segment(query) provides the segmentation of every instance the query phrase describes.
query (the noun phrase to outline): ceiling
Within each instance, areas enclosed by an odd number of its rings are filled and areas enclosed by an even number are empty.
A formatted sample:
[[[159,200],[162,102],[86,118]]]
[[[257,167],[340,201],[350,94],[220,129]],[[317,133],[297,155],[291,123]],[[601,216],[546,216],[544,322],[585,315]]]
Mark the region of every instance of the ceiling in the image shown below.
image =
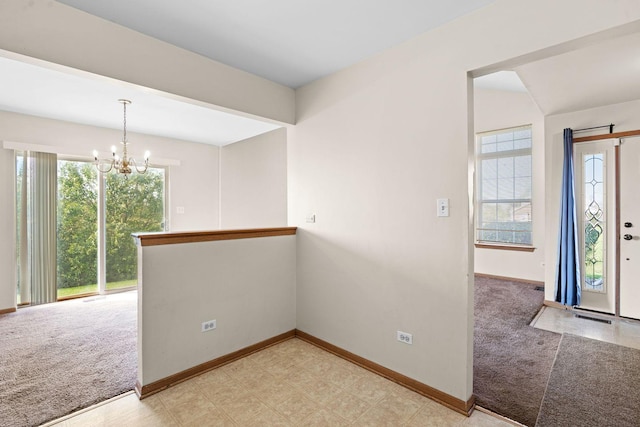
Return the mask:
[[[200,0],[60,0],[59,2],[186,49],[290,87],[297,87],[360,61],[376,53],[486,5],[495,0],[460,0],[448,2],[437,0],[379,0],[375,2],[364,0],[279,0],[271,3],[263,0],[222,1]],[[223,146],[275,129],[278,125],[233,115],[167,94],[108,78],[28,59],[6,52],[0,52],[0,81],[8,82],[0,93],[0,109],[37,116],[115,129],[122,129],[122,105],[116,101],[122,97],[133,102],[127,109],[129,131]]]
[[[492,3],[494,0],[461,0],[444,2],[440,0],[377,0],[279,0],[271,3],[261,0],[240,0],[227,2],[204,0],[60,0],[58,1],[224,63],[294,88],[349,66],[403,41]],[[276,129],[279,125],[238,116],[168,94],[108,78],[24,58],[8,52],[0,52],[0,81],[7,82],[0,93],[0,109],[38,116],[116,129],[122,129],[122,105],[116,101],[122,97],[134,101],[128,109],[128,130],[142,133],[222,146]],[[523,65],[511,70],[476,79],[476,86],[504,90],[528,91],[545,115],[639,99],[640,35],[635,34],[600,43],[587,48]]]
[[[57,0],[63,3],[161,40],[292,88],[296,88],[347,67],[377,53],[489,4],[495,0],[374,0],[238,0],[232,1],[186,0]]]
[[[551,57],[521,66],[514,69],[540,109],[546,115],[552,115],[640,99],[640,32],[601,42],[582,49]]]
[[[85,72],[76,71],[72,73],[51,68],[39,61],[24,62],[0,56],[0,79],[3,83],[3,88],[0,92],[0,110],[114,129],[123,129],[123,105],[117,101],[121,98],[131,100],[132,104],[127,107],[127,127],[129,131],[221,146],[236,142],[278,128],[275,124],[250,119],[197,105],[145,88]]]
[[[583,48],[525,64],[507,71],[503,71],[476,78],[474,82],[475,87],[487,89],[528,92],[544,115],[553,115],[631,101],[640,99],[640,32],[599,42]],[[609,119],[603,118],[605,122]]]
[[[505,70],[479,77],[474,79],[474,87],[483,89],[519,92],[527,92],[527,89],[515,71],[509,71]]]

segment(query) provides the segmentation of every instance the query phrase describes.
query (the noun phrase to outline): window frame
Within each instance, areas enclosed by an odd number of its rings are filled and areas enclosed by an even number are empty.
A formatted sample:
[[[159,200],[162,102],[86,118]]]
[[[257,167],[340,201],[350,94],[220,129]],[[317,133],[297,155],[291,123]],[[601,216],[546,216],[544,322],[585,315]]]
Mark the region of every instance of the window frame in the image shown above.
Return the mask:
[[[475,202],[475,218],[474,237],[475,247],[479,248],[517,250],[530,252],[534,250],[533,241],[533,227],[534,223],[533,210],[533,130],[532,123],[523,125],[475,133],[475,160],[476,174],[475,187],[476,191]],[[530,197],[526,198],[512,198],[499,198],[497,193],[494,199],[483,199],[482,161],[488,159],[502,159],[509,158],[514,159],[523,156],[530,156],[530,173],[529,177]],[[504,239],[480,239],[481,231],[486,229],[482,227],[483,221],[483,206],[487,203],[523,203],[529,205],[529,231],[522,231],[529,234],[529,243],[516,242],[514,238],[509,242]],[[530,147],[515,149],[482,153],[482,137],[516,132],[520,130],[528,130],[530,134]],[[520,232],[513,227],[509,232]],[[514,166],[514,179],[518,176]]]

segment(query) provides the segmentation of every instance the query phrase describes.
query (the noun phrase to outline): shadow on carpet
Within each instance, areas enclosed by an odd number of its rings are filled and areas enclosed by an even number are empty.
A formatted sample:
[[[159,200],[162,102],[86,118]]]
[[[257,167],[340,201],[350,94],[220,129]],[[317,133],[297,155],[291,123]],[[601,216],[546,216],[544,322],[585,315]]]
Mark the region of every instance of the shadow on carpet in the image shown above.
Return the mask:
[[[134,389],[137,372],[136,328],[137,298],[135,291],[110,296],[80,299],[19,309],[17,312],[0,316],[0,410],[0,425],[19,427],[24,426],[35,426]]]
[[[561,336],[562,335],[533,328],[529,324],[543,305],[544,292],[535,289],[538,285],[480,277],[476,277],[474,305],[475,315],[474,340],[474,394],[478,405],[528,426],[534,426],[536,421]]]
[[[562,338],[549,380],[536,426],[543,427],[552,426],[613,427],[640,426],[640,350],[620,346],[564,333]]]

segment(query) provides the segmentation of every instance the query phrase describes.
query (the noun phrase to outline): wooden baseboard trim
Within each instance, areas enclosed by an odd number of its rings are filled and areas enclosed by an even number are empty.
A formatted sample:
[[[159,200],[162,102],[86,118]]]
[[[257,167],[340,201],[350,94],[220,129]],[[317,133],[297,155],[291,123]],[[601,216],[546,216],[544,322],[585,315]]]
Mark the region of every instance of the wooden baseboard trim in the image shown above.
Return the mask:
[[[480,273],[474,273],[474,276],[485,278],[493,279],[504,280],[522,283],[526,283],[544,286],[544,281],[539,281],[526,279],[516,278],[504,276],[500,276],[488,274]]]
[[[0,315],[5,314],[16,312],[16,307],[12,307],[10,308],[4,309],[0,309]]]
[[[234,361],[279,343],[295,337],[295,329],[249,346],[193,367],[178,373],[146,385],[142,385],[139,381],[136,382],[135,391],[139,399],[143,399],[172,386],[192,378],[203,373]]]
[[[467,401],[461,400],[441,391],[406,376],[348,351],[313,336],[297,329],[294,332],[296,337],[355,364],[381,376],[435,401],[461,414],[468,416],[472,413],[475,405],[475,397],[473,396]]]
[[[475,397],[473,396],[466,402],[413,379],[326,342],[302,331],[296,329],[279,335],[212,360],[143,386],[137,381],[135,387],[135,391],[139,399],[143,399],[168,388],[206,372],[292,338],[296,337],[392,381],[439,403],[461,414],[468,416],[472,413],[475,405]]]

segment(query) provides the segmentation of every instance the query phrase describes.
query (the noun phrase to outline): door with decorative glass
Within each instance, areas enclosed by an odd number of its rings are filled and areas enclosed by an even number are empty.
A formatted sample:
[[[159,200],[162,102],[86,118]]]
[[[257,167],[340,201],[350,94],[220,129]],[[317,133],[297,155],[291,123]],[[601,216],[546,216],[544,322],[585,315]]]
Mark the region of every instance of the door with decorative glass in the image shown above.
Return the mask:
[[[616,279],[615,275],[616,257],[616,217],[615,208],[616,204],[615,177],[615,140],[605,140],[593,142],[574,144],[575,186],[576,208],[581,269],[581,299],[580,308],[613,314],[616,310]]]

